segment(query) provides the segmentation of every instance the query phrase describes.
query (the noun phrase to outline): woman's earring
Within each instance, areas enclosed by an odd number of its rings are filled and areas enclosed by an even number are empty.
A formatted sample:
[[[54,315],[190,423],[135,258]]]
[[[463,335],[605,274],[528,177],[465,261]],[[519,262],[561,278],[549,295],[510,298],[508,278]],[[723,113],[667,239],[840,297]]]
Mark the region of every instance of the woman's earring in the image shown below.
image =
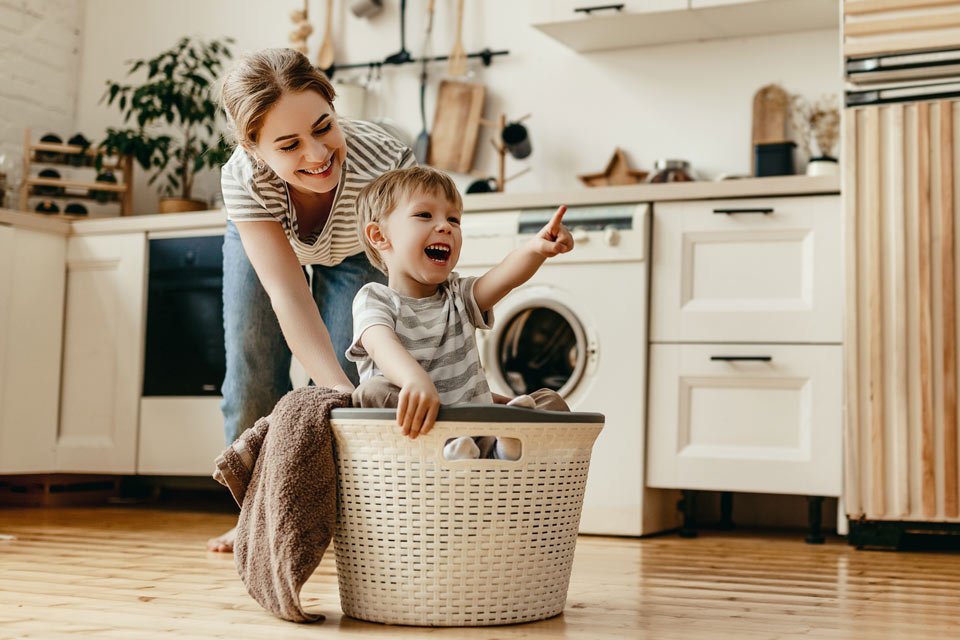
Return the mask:
[[[259,156],[255,156],[255,164],[258,171],[262,171],[263,169],[265,164],[263,160]]]

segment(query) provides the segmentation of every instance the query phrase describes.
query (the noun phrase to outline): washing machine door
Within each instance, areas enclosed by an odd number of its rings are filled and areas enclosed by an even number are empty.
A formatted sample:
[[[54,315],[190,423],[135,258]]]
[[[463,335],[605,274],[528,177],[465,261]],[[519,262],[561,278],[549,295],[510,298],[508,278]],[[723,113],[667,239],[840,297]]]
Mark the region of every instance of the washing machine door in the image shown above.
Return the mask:
[[[562,396],[567,397],[583,384],[588,366],[595,354],[596,347],[583,322],[564,293],[550,286],[533,286],[516,290],[495,306],[495,328],[487,332],[480,332],[479,340],[485,369],[494,391],[510,395],[518,395],[544,388],[555,390]]]

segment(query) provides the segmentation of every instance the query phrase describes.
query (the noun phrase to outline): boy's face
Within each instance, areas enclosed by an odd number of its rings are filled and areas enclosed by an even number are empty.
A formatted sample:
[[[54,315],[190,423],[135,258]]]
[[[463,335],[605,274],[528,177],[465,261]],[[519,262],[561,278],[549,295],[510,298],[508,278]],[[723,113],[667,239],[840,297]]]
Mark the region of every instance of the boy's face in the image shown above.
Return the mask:
[[[380,226],[382,241],[378,248],[388,268],[390,286],[404,294],[419,297],[432,294],[438,285],[446,280],[458,261],[462,244],[460,223],[462,212],[441,194],[423,193],[414,193],[401,199]]]

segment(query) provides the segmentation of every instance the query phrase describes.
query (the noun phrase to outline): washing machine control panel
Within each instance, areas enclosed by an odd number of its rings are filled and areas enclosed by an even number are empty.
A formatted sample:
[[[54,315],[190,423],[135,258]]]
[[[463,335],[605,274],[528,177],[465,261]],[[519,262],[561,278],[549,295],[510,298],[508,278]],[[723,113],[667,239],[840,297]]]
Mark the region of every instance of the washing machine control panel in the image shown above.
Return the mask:
[[[574,233],[581,231],[585,233],[590,231],[625,230],[633,229],[637,205],[633,204],[617,205],[570,207],[564,216],[563,222]],[[517,230],[519,234],[530,234],[538,232],[551,218],[556,208],[545,209],[525,210],[520,213]],[[575,235],[574,240],[579,240]]]

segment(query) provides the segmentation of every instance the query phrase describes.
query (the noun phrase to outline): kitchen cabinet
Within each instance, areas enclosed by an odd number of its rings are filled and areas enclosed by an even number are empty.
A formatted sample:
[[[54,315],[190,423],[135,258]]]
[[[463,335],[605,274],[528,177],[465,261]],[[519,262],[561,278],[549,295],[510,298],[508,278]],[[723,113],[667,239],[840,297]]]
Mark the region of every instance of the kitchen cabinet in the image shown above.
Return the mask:
[[[63,269],[67,242],[65,233],[47,232],[0,225],[0,474],[51,472],[56,468],[55,448],[58,428],[59,391],[65,278]]]
[[[652,273],[654,297],[651,313],[651,341],[656,342],[707,342],[719,340],[733,342],[787,342],[840,343],[842,331],[840,309],[843,293],[842,281],[835,275],[841,253],[841,202],[835,195],[813,197],[699,201],[658,204],[654,230],[655,266]]]
[[[859,57],[890,53],[960,47],[960,5],[954,0],[847,0],[842,3],[843,36],[842,41],[844,57]]]
[[[588,15],[581,12],[574,13],[573,9],[591,5],[583,2],[574,3],[560,2],[549,8],[534,10],[532,26],[576,51],[584,52],[726,38],[797,32],[838,27],[839,14],[836,0],[750,0],[733,2],[724,0],[681,1],[664,0],[655,2],[625,2],[622,12],[603,10]]]
[[[580,0],[534,0],[533,5],[533,17],[535,22],[553,22],[589,20],[600,17],[606,17],[630,14],[687,9],[689,0],[623,0],[623,2],[595,2]],[[585,11],[582,9],[594,9],[598,7],[608,7],[593,11]],[[619,11],[613,7],[620,4]]]
[[[904,527],[884,526],[889,522],[909,522],[911,530],[923,530],[923,524],[960,524],[960,473],[958,421],[958,331],[957,250],[959,221],[956,196],[960,182],[960,100],[941,100],[847,109],[844,115],[845,231],[848,278],[846,289],[846,499],[848,515],[866,532],[903,534]],[[882,546],[897,544],[887,537]],[[851,539],[862,540],[854,530]]]
[[[828,496],[839,496],[841,486],[842,436],[841,397],[842,346],[837,345],[653,344],[650,351],[651,381],[650,393],[648,485],[655,487]]]
[[[101,235],[75,235],[68,239],[66,261],[66,293],[59,437],[56,444],[56,468],[63,472],[135,473],[138,414],[142,383],[146,258],[146,235],[139,232]]]
[[[838,196],[661,203],[654,206],[647,469],[647,485],[657,488],[811,495],[813,514],[822,498],[842,495],[842,301],[843,281],[841,204]],[[812,516],[810,540],[820,538]],[[685,530],[692,531],[691,508]]]

